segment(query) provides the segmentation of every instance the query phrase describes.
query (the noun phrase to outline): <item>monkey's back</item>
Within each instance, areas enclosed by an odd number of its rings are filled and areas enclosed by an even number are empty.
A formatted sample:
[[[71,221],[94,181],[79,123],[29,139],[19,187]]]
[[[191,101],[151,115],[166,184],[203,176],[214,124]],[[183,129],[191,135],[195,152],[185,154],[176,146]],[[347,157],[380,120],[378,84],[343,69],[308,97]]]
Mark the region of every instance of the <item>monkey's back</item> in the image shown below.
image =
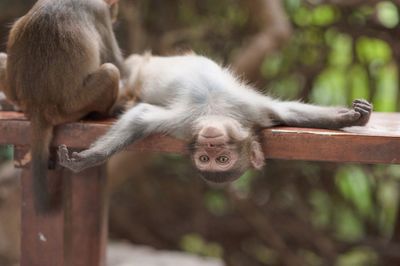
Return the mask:
[[[16,22],[11,31],[8,44],[7,76],[9,87],[6,93],[9,98],[19,104],[23,110],[30,114],[39,111],[61,116],[65,113],[64,107],[71,99],[71,95],[78,95],[86,77],[100,66],[100,38],[91,20],[92,14],[87,14],[76,1],[52,0],[39,1],[24,17]]]
[[[197,55],[182,55],[184,56],[160,57],[155,56],[147,60],[140,71],[143,81],[141,94],[141,98],[144,102],[161,105],[166,103],[173,103],[185,101],[189,101],[192,105],[214,102],[221,98],[225,98],[231,89],[238,86],[237,80],[223,68],[211,60],[205,57]],[[178,96],[180,101],[175,101]]]

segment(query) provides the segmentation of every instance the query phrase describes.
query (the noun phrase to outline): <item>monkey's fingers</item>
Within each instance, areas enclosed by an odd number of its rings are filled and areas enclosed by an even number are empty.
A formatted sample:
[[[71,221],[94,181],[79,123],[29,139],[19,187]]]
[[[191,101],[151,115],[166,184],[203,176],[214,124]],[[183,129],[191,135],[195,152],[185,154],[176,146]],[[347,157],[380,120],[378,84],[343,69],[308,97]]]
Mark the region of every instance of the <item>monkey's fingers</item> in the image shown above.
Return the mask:
[[[370,111],[366,109],[361,107],[355,106],[354,109],[355,111],[360,113],[361,115],[366,116],[370,114]]]
[[[67,148],[66,145],[60,145],[57,151],[58,156],[58,160],[61,166],[68,167],[71,160],[69,157],[69,153]]]
[[[368,122],[374,106],[365,100],[355,100],[353,103],[353,109],[357,112],[361,114],[361,116],[357,124],[361,126],[367,124]]]
[[[359,104],[359,103],[368,105],[372,107],[372,104],[367,101],[368,100],[362,99],[357,99],[353,101],[353,105],[355,104]]]
[[[349,110],[345,113],[341,114],[344,120],[350,121],[354,121],[360,118],[361,114],[360,113],[355,111],[356,110],[349,109],[351,110]]]
[[[353,102],[352,106],[354,107],[359,106],[365,107],[364,108],[369,110],[372,111],[373,107],[374,106],[370,103],[366,101],[356,101],[358,100],[354,101]]]

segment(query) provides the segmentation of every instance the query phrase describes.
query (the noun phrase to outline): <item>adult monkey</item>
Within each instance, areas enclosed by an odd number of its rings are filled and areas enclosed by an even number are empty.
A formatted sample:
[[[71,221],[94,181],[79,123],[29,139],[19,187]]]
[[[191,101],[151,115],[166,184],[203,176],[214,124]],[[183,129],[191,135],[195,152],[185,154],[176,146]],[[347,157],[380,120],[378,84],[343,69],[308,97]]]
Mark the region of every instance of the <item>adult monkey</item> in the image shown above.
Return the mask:
[[[203,178],[210,182],[222,183],[236,180],[249,167],[260,169],[264,163],[264,156],[257,134],[257,128],[265,128],[277,125],[335,129],[344,127],[365,125],[368,121],[372,110],[371,104],[364,100],[354,100],[352,109],[335,107],[324,107],[296,102],[279,101],[260,94],[239,80],[230,72],[205,57],[190,55],[166,57],[139,56],[135,55],[126,60],[132,74],[128,81],[128,87],[138,93],[142,102],[126,112],[105,135],[100,138],[88,149],[70,156],[65,145],[60,146],[58,152],[60,164],[76,172],[103,162],[112,155],[135,141],[153,133],[166,133],[187,141],[192,160]]]
[[[35,208],[40,212],[45,212],[53,209],[53,203],[47,187],[46,173],[48,168],[49,154],[49,145],[52,138],[53,126],[79,119],[91,112],[108,113],[116,101],[118,94],[120,70],[123,74],[123,60],[112,29],[112,21],[117,9],[118,0],[39,0],[26,15],[17,20],[11,30],[7,46],[7,62],[4,92],[8,99],[20,107],[30,119],[32,124],[32,134],[31,145],[33,180],[34,178]],[[6,58],[3,53],[0,58]]]

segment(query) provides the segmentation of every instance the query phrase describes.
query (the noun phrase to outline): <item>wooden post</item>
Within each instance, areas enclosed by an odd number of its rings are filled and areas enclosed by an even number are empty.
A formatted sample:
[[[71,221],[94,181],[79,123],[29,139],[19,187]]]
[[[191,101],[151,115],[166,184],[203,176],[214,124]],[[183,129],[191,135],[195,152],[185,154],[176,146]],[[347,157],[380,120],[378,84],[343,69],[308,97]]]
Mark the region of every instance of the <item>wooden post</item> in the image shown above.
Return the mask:
[[[34,198],[32,188],[32,177],[30,168],[24,168],[22,172],[21,183],[22,189],[21,212],[22,210],[21,219],[21,266],[64,266],[63,257],[64,259],[64,236],[63,231],[64,221],[64,217],[62,205],[55,211],[45,215],[40,215],[36,213],[33,204]],[[60,181],[62,180],[62,171],[49,171],[48,173],[49,179]],[[58,183],[54,189],[60,191],[61,182],[55,182]]]
[[[105,167],[101,166],[86,170],[78,174],[70,175],[66,180],[66,186],[65,225],[65,234],[66,254],[65,258],[66,266],[105,266],[105,253],[107,241],[107,215],[108,211],[106,197],[106,186]]]
[[[15,151],[15,166],[23,168],[21,180],[22,191],[21,210],[21,266],[105,266],[105,255],[107,240],[107,211],[105,166],[95,167],[74,175],[70,171],[62,169],[48,171],[49,188],[53,198],[59,202],[56,210],[45,214],[37,214],[34,208],[33,181],[30,166],[30,154],[27,146],[16,146]]]

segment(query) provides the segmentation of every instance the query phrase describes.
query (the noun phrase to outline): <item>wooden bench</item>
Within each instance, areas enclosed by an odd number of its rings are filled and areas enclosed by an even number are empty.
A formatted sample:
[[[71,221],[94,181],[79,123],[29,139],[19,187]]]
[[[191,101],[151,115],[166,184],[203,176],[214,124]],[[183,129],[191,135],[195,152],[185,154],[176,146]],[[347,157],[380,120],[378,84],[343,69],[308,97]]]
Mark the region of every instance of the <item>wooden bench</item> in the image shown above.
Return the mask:
[[[95,167],[78,174],[71,174],[68,170],[59,169],[49,171],[52,190],[58,192],[63,203],[56,212],[43,216],[37,215],[33,208],[32,180],[29,169],[30,156],[29,152],[30,132],[30,124],[21,113],[9,112],[0,112],[0,144],[14,144],[14,158],[16,167],[22,168],[22,212],[21,266],[95,266],[104,265],[105,248],[107,241],[107,221],[106,182],[104,166]],[[311,160],[318,161],[400,164],[400,113],[374,113],[368,126],[350,128],[345,131],[280,127],[263,130],[263,144],[267,159]],[[60,126],[55,131],[53,147],[63,144],[75,149],[86,149],[95,139],[105,133],[113,121],[83,121]],[[185,143],[170,137],[156,135],[130,146],[128,150],[163,152],[185,154]],[[400,241],[400,228],[395,233],[395,238]]]

